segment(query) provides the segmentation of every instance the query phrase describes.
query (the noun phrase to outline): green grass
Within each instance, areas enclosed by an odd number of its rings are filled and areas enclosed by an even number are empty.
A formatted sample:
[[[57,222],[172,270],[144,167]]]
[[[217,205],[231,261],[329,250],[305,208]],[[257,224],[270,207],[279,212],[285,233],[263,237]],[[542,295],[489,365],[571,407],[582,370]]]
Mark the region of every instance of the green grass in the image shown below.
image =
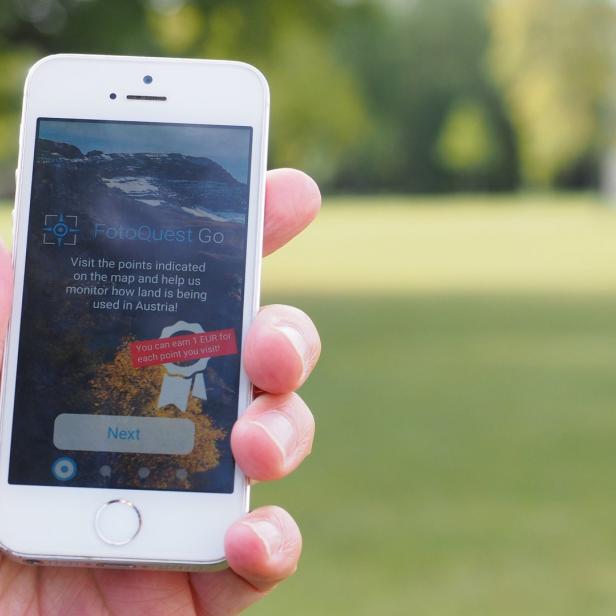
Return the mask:
[[[325,344],[321,366],[302,393],[317,415],[318,433],[313,455],[297,475],[279,484],[256,488],[255,503],[280,502],[299,518],[306,542],[299,574],[252,612],[256,614],[305,614],[538,615],[614,614],[616,607],[616,490],[613,486],[616,425],[616,216],[589,197],[513,199],[345,200],[326,210],[312,230],[265,264],[266,300],[297,303],[315,317]]]
[[[259,485],[253,492],[255,505],[276,502],[286,507],[299,519],[306,543],[298,574],[250,612],[257,615],[369,615],[474,616],[478,614],[558,616],[605,615],[616,613],[616,360],[616,216],[585,196],[559,198],[418,200],[388,199],[343,200],[327,206],[315,227],[265,264],[265,300],[295,303],[311,314],[321,330],[325,348],[320,366],[302,394],[316,413],[318,431],[313,455],[294,476],[277,484]]]
[[[264,280],[266,290],[302,293],[361,293],[387,295],[404,293],[503,292],[611,293],[616,291],[613,265],[616,261],[616,211],[603,207],[591,196],[562,196],[555,197],[466,197],[405,200],[401,198],[361,199],[341,199],[333,206],[328,203],[314,225],[295,241],[291,247],[266,261]]]
[[[616,491],[614,487],[616,403],[616,299],[513,296],[439,296],[414,297],[294,298],[317,319],[325,342],[322,364],[303,393],[317,415],[318,434],[313,455],[297,475],[279,484],[256,488],[256,503],[280,502],[298,517],[305,535],[305,555],[298,575],[254,613],[259,614],[416,614],[427,615],[613,614],[616,609]]]

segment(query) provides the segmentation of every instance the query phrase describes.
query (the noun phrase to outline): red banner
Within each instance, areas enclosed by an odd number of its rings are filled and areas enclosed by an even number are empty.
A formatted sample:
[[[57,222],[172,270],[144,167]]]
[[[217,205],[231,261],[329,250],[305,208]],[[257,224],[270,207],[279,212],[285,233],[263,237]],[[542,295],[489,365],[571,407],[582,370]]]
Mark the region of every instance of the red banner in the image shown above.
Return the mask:
[[[176,364],[193,361],[202,358],[208,358],[227,355],[232,355],[238,353],[236,338],[234,329],[223,329],[214,331],[155,339],[131,342],[130,347],[131,358],[133,367],[140,368],[168,363]]]

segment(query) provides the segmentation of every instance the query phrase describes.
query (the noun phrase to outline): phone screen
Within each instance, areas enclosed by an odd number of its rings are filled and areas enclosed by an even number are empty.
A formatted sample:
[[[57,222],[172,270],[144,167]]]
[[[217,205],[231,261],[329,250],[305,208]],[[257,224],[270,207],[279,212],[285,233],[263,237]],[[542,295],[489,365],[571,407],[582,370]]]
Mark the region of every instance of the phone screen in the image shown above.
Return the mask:
[[[228,439],[238,411],[252,133],[251,127],[39,118],[37,126],[29,219],[9,476],[11,484],[232,493],[234,485],[234,464]]]

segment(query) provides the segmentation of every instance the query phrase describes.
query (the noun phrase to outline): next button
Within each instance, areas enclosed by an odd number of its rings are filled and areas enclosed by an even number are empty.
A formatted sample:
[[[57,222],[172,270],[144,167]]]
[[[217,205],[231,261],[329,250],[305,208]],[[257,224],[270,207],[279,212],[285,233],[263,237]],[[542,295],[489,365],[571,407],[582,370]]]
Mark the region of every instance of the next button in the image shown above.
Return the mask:
[[[125,430],[121,430],[116,426],[115,428],[109,427],[107,431],[107,438],[110,439],[135,440],[140,440],[139,433],[139,429],[130,431]]]
[[[190,453],[194,449],[195,431],[194,423],[190,419],[131,416],[74,414],[62,413],[55,418],[53,440],[55,448],[72,451],[95,451],[137,453],[183,455]]]

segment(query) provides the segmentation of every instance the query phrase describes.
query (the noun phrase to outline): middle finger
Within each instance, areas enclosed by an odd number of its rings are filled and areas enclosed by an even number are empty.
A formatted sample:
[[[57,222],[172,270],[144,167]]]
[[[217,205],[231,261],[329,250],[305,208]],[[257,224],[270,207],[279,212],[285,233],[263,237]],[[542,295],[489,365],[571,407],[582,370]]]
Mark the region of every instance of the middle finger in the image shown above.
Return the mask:
[[[244,364],[251,382],[258,388],[269,393],[278,394],[289,393],[302,385],[314,367],[320,354],[321,344],[316,328],[308,316],[298,308],[282,305],[270,305],[260,310],[248,332],[244,350]]]
[[[242,470],[251,479],[263,481],[280,479],[294,470],[311,451],[315,428],[314,419],[309,409],[297,394],[278,395],[264,394],[253,402],[235,424],[231,436],[231,445],[234,457]]]

